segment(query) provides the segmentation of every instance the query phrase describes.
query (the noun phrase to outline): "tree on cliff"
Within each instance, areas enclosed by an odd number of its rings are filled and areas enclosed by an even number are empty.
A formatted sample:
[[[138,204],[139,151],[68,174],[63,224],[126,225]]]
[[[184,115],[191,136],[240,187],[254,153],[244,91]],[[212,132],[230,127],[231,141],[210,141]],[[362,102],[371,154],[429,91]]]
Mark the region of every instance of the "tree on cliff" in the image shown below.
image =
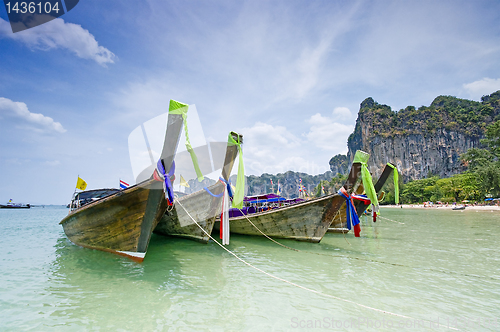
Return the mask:
[[[343,175],[347,173],[349,167],[347,157],[346,155],[337,154],[329,160],[330,169],[333,173],[335,175],[339,174]]]
[[[488,125],[500,120],[500,90],[487,96],[483,96],[480,102],[449,96],[437,96],[430,105],[418,107],[410,106],[395,112],[388,105],[380,104],[372,98],[367,98],[361,103],[354,131],[348,138],[348,151],[347,160],[352,161],[356,150],[363,150],[371,155],[369,166],[380,170],[386,162],[391,162],[400,166],[401,178],[403,182],[425,178],[430,172],[443,178],[462,173],[466,170],[460,159],[460,155],[467,152],[469,147],[482,148],[480,140],[485,138],[486,129]]]
[[[500,194],[500,120],[488,126],[485,134],[486,138],[482,139],[481,142],[487,148],[472,148],[462,155],[462,159],[468,167],[468,171],[476,176],[479,182],[482,195],[490,195],[498,197]]]

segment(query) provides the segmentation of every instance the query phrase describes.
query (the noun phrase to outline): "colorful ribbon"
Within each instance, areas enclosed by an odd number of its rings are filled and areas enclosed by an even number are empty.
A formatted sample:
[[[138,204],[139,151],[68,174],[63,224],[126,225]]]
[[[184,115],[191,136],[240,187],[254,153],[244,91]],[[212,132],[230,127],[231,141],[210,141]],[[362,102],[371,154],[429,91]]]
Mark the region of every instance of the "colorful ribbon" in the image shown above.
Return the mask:
[[[230,181],[228,181],[221,177],[219,177],[219,180],[226,184],[226,186],[228,191],[229,197],[233,197],[233,194],[231,186]]]
[[[373,183],[372,178],[367,166],[367,163],[370,155],[368,153],[358,150],[355,155],[353,163],[361,163],[361,170],[362,180],[363,186],[367,196],[370,200],[376,209],[378,210],[378,201],[376,192]]]
[[[233,197],[232,190],[229,182],[224,179],[220,177],[219,176],[219,180],[224,183],[226,184],[226,188],[228,192],[229,197]],[[209,187],[204,187],[203,189],[212,196],[218,198],[222,197],[224,194],[224,192],[221,192],[223,193],[217,195],[212,193],[208,188]]]
[[[240,209],[243,207],[244,191],[245,181],[244,168],[242,152],[241,144],[242,144],[239,140],[239,135],[237,141],[233,138],[231,132],[228,137],[228,146],[237,145],[238,149],[239,157],[238,173],[237,176],[236,187],[232,203],[232,207]]]
[[[171,177],[175,172],[175,162],[173,162],[168,174],[166,173],[165,168],[163,164],[163,160],[161,158],[157,163],[157,169],[160,174],[163,178],[163,184],[165,195],[166,196],[168,205],[172,205],[174,201],[174,196],[172,184],[170,179]]]
[[[366,195],[357,195],[353,194],[352,193],[351,198],[355,199],[359,201],[362,201],[365,205],[369,205],[371,202],[367,197]]]
[[[399,187],[398,180],[399,176],[398,175],[398,171],[396,167],[390,163],[386,163],[389,167],[393,168],[393,175],[395,191],[395,203],[396,205],[399,204]]]
[[[183,120],[184,124],[185,140],[186,141],[185,145],[187,150],[190,154],[197,177],[199,182],[203,181],[204,177],[200,169],[197,157],[191,145],[189,138],[187,120],[188,105],[178,102],[174,100],[170,100],[169,111],[170,114],[178,114],[182,115]]]
[[[356,210],[354,206],[353,199],[347,192],[343,186],[337,193],[346,199],[346,209],[347,227],[350,231],[351,229],[351,222],[353,226],[354,226],[360,223],[359,217],[357,215]]]
[[[229,211],[229,201],[230,201],[227,188],[226,186],[224,189],[223,195],[222,208],[220,220],[220,236],[223,245],[228,245],[229,243],[230,234]]]

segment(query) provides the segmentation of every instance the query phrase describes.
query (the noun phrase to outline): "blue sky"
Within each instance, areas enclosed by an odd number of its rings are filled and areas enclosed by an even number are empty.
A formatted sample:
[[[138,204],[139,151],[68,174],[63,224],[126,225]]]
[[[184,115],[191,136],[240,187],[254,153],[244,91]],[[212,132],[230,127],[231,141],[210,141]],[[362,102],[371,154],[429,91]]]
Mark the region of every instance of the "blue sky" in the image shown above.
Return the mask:
[[[49,23],[15,34],[11,32],[4,6],[0,4],[0,203],[9,200],[38,204],[65,204],[70,200],[78,175],[87,181],[89,188],[117,187],[119,178],[133,182],[127,146],[128,135],[138,125],[166,111],[169,98],[196,105],[206,137],[223,141],[231,129],[245,136],[244,153],[246,174],[276,173],[292,170],[318,174],[328,170],[328,161],[334,154],[347,152],[346,139],[353,129],[360,103],[368,96],[397,110],[409,106],[429,105],[437,95],[449,95],[476,100],[500,89],[500,1],[147,1],[81,0],[72,11]]]

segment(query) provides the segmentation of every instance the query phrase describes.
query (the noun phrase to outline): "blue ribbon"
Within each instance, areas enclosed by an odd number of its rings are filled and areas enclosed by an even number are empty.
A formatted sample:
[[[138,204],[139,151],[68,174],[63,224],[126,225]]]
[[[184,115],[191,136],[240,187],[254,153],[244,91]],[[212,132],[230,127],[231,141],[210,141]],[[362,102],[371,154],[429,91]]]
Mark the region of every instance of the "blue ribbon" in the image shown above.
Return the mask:
[[[227,181],[221,177],[219,177],[219,181],[220,179],[224,184],[225,182],[228,191],[229,197],[233,197],[232,188],[231,190],[230,182]],[[213,194],[207,187],[204,187],[203,189],[212,196],[218,198],[222,197],[224,193],[224,192],[218,195]]]
[[[157,163],[157,167],[158,169],[161,173],[164,178],[164,182],[167,196],[169,203],[170,206],[174,201],[174,196],[173,189],[170,178],[175,172],[175,164],[174,160],[168,174],[166,174],[162,159],[159,159]]]
[[[220,180],[225,183],[227,188],[229,197],[233,197],[233,194],[231,186],[229,181],[226,181],[224,178],[220,177],[219,176],[219,180]]]
[[[218,198],[222,197],[224,193],[225,192],[220,193],[222,194],[216,195],[211,192],[210,191],[207,187],[204,187],[203,189],[212,196]]]
[[[346,199],[346,211],[347,227],[350,231],[351,229],[351,220],[352,222],[352,226],[354,226],[360,223],[360,221],[355,208],[351,199],[350,196],[346,195],[339,190],[338,193],[339,194]]]

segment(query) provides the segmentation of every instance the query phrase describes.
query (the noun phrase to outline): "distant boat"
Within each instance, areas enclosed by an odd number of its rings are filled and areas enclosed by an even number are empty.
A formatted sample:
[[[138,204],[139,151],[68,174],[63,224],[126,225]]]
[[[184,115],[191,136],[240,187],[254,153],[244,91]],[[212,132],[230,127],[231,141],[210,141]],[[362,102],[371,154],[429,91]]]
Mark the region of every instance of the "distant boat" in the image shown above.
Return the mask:
[[[70,212],[60,223],[69,239],[74,243],[83,247],[110,252],[129,257],[140,262],[144,259],[153,230],[165,212],[169,203],[165,197],[168,193],[169,201],[173,202],[172,193],[170,189],[170,176],[169,171],[173,170],[173,161],[179,140],[183,122],[183,117],[179,110],[187,110],[187,105],[171,101],[168,114],[167,127],[162,152],[156,168],[152,168],[147,179],[135,185],[122,190],[114,189],[103,189],[84,191],[75,195],[70,206]]]
[[[238,147],[228,142],[224,162],[222,166],[222,175],[221,179],[211,186],[187,195],[179,193],[180,197],[176,199],[175,207],[167,210],[154,230],[155,234],[165,235],[185,238],[197,241],[203,243],[208,243],[209,237],[207,234],[211,234],[215,222],[216,216],[220,216],[222,205],[223,194],[236,157],[238,153]],[[242,136],[234,132],[230,133],[234,141],[242,143]],[[198,225],[193,222],[187,214],[184,207],[196,221]],[[177,205],[182,203],[182,207]]]
[[[24,208],[24,209],[28,208],[28,209],[32,206],[29,204],[25,204],[13,203],[11,198],[8,203],[7,201],[7,204],[3,205],[4,204],[0,204],[0,208],[17,209]]]
[[[466,206],[464,205],[460,205],[462,206],[456,206],[451,209],[453,210],[465,210]]]
[[[230,209],[229,225],[231,233],[247,235],[254,235],[263,236],[262,232],[268,236],[317,243],[321,241],[345,200],[341,195],[336,193],[309,200],[298,199],[294,200],[288,200],[277,195],[272,194],[250,197],[246,197],[244,209]],[[350,193],[356,184],[361,168],[361,163],[353,163],[350,173],[343,187]],[[214,229],[220,229],[220,220],[215,223]],[[249,220],[256,226],[252,225]]]

